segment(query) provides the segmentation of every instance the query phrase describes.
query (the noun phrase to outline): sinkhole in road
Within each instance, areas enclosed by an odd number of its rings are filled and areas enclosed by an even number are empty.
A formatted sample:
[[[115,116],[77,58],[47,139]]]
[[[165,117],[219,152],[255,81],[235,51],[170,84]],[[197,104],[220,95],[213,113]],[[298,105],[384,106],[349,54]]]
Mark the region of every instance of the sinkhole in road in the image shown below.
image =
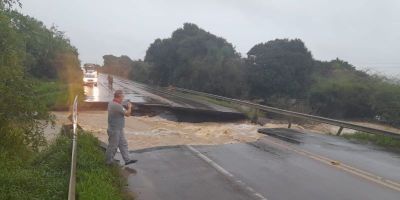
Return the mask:
[[[195,123],[172,120],[166,118],[176,117],[169,114],[164,115],[146,116],[135,116],[126,118],[125,129],[125,135],[128,141],[129,149],[134,150],[164,146],[175,146],[188,144],[191,145],[212,145],[250,142],[258,140],[263,135],[256,131],[262,127],[244,120],[240,121],[220,122],[199,122]],[[85,130],[90,131],[103,142],[107,143],[107,111],[83,111],[79,113],[79,125]],[[67,112],[54,112],[57,119],[66,118]]]

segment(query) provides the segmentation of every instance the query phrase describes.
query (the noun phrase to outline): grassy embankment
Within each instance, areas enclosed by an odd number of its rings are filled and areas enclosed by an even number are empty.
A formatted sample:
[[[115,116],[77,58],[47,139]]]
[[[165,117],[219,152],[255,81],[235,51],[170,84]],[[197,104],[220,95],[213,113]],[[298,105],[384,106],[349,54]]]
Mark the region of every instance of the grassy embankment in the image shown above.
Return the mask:
[[[68,105],[71,105],[73,101],[74,95],[70,95],[73,94],[78,94],[79,96],[83,96],[82,84],[69,84],[59,81],[47,81],[37,80],[36,82],[35,93],[40,94],[39,96],[41,100],[41,101],[45,102],[46,106],[50,109],[62,107],[68,107]]]
[[[397,150],[400,151],[400,140],[389,136],[380,135],[370,134],[362,132],[357,132],[353,134],[346,134],[342,136],[346,138],[346,139],[353,140],[363,143],[367,143],[372,144],[386,148],[393,150]]]
[[[0,152],[0,199],[67,199],[70,167],[71,145],[71,139],[65,136],[59,136],[53,144],[39,153],[30,152],[23,155],[17,155],[12,152]],[[122,189],[126,181],[121,178],[118,167],[109,167],[104,164],[104,153],[100,148],[98,144],[98,140],[89,133],[80,133],[78,141],[77,180],[77,188],[76,190],[78,199],[108,199],[112,200],[123,199],[129,199],[123,193]]]

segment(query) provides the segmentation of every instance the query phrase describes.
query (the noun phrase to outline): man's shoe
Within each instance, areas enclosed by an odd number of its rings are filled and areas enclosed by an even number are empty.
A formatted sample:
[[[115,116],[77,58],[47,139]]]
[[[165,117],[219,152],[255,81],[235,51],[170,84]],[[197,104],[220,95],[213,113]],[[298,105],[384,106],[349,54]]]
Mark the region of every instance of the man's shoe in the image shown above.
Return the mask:
[[[132,164],[137,162],[137,160],[136,160],[132,159],[134,160],[130,160],[126,162],[125,161],[125,165],[127,165]]]

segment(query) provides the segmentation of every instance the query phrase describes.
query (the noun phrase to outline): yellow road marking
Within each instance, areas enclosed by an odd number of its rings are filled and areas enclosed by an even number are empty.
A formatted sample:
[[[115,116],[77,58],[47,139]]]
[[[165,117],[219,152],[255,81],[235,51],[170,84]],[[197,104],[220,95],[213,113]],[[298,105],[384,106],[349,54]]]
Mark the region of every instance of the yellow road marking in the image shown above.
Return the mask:
[[[292,145],[278,140],[267,135],[268,139],[264,138],[263,141],[279,146],[282,148],[292,151],[323,163],[336,168],[347,172],[365,179],[376,183],[387,187],[400,192],[400,183],[390,180],[360,169],[347,165],[336,160],[331,159],[302,149],[296,147]]]

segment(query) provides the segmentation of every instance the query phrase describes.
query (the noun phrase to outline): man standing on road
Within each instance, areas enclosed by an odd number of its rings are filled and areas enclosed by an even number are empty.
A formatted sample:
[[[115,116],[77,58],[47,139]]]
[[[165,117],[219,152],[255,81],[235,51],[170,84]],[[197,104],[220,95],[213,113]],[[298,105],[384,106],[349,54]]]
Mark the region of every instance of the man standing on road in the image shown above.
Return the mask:
[[[106,151],[106,163],[111,165],[114,161],[114,157],[116,153],[118,148],[119,148],[126,165],[131,164],[138,161],[130,159],[128,149],[128,144],[124,135],[124,131],[123,131],[125,124],[125,116],[128,117],[131,113],[132,104],[128,102],[127,109],[122,106],[122,102],[124,97],[122,90],[117,90],[114,94],[114,98],[108,105],[108,127],[107,131],[108,135],[108,145]]]
[[[110,75],[109,74],[107,78],[108,80],[109,88],[112,89],[113,87],[113,77]]]

